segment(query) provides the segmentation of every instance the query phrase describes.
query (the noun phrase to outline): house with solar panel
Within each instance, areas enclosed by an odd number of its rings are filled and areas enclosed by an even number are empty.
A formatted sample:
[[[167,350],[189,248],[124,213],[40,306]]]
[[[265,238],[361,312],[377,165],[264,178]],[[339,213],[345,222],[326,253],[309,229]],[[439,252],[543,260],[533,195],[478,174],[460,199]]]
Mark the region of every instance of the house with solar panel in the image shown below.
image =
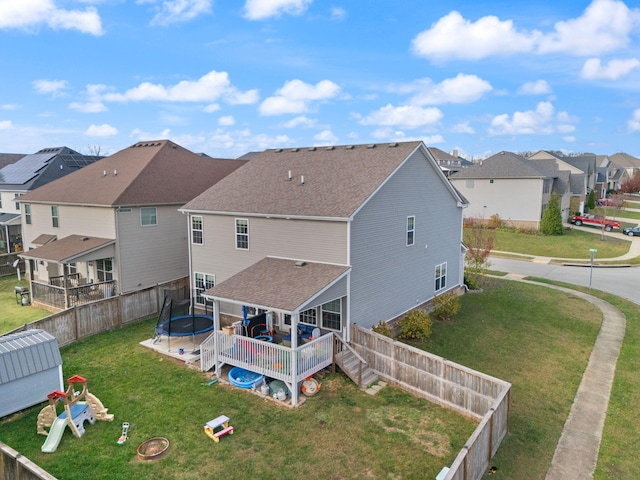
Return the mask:
[[[28,192],[48,183],[78,170],[98,160],[103,157],[88,155],[83,155],[67,147],[45,148],[33,154],[15,156],[10,156],[7,163],[0,170],[0,253],[9,253],[23,250],[21,230],[22,221],[19,198]],[[1,156],[7,161],[7,154]]]
[[[237,160],[217,159],[194,153],[168,140],[139,142],[73,173],[41,186],[20,198],[24,252],[19,256],[28,261],[27,274],[30,280],[33,303],[45,305],[59,309],[149,287],[165,282],[186,277],[188,272],[187,216],[177,211],[180,207],[245,163]]]
[[[467,202],[452,186],[422,141],[400,143],[280,149],[271,149],[255,154],[243,168],[237,170],[188,203],[181,209],[189,218],[190,274],[202,306],[208,300],[213,302],[216,322],[235,324],[251,320],[254,314],[264,315],[267,330],[290,334],[284,341],[294,349],[310,336],[334,332],[348,340],[351,324],[366,328],[399,318],[411,310],[429,303],[436,296],[463,286],[464,248],[462,244],[463,212]],[[221,334],[218,324],[210,340],[201,345],[201,365],[205,370],[224,363],[259,371],[272,378],[289,379],[285,361],[275,363],[266,371],[264,366],[248,365],[247,360],[224,354],[232,336]],[[264,349],[264,342],[243,338],[249,348]],[[259,337],[260,331],[249,325],[249,336]],[[273,345],[274,354],[283,353],[282,346]],[[331,348],[317,347],[330,355]]]

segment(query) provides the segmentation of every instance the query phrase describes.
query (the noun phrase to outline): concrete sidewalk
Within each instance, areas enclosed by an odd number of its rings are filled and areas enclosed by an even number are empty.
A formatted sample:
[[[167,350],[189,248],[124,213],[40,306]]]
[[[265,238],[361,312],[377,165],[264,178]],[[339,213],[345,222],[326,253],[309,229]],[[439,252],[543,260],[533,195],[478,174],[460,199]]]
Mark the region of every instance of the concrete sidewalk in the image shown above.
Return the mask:
[[[504,278],[556,289],[574,295],[592,303],[602,311],[603,317],[602,325],[576,395],[568,418],[565,425],[546,476],[546,480],[579,480],[593,478],[598,456],[612,386],[615,375],[616,364],[625,333],[626,319],[622,313],[610,304],[588,294],[562,287],[524,280],[521,275],[509,274]]]

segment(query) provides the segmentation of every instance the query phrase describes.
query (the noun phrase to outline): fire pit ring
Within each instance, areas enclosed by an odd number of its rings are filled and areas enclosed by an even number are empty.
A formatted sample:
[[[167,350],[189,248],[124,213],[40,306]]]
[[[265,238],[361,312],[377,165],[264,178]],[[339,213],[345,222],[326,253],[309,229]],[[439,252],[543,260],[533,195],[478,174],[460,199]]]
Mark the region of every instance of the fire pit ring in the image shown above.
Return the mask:
[[[167,451],[170,444],[169,440],[163,437],[154,437],[140,444],[137,450],[137,455],[140,460],[145,461],[150,461],[160,459]]]

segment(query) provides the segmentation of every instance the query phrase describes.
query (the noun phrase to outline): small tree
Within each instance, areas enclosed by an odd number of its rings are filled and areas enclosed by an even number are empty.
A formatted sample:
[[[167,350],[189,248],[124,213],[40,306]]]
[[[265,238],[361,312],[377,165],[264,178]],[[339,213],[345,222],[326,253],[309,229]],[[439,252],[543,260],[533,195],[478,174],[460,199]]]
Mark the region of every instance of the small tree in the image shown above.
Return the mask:
[[[541,220],[540,232],[546,235],[563,235],[562,215],[560,209],[558,197],[554,191],[551,195],[548,203]]]
[[[593,190],[591,190],[588,197],[586,205],[589,210],[591,210],[595,208],[596,206],[595,191]]]
[[[483,270],[490,266],[489,259],[490,254],[493,247],[493,236],[485,226],[483,222],[476,219],[468,219],[467,226],[464,239],[467,250],[465,258],[465,280],[469,288],[474,289],[480,287],[480,281]]]
[[[399,336],[401,339],[414,340],[418,340],[422,341],[427,340],[431,333],[432,321],[428,314],[426,312],[418,310],[413,310],[406,315],[400,322],[400,329],[401,331]]]
[[[640,192],[640,171],[635,173],[633,177],[630,177],[623,180],[620,187],[620,192],[627,193],[636,193]]]

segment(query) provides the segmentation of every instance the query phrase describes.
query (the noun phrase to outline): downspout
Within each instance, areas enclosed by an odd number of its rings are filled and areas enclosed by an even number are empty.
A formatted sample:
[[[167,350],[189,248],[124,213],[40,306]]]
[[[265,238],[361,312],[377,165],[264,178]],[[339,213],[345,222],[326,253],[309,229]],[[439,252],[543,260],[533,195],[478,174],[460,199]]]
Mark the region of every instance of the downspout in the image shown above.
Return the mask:
[[[190,297],[194,298],[195,294],[194,289],[192,290],[193,269],[192,248],[191,216],[190,212],[187,216],[187,230],[188,235],[187,239],[188,251],[188,283],[189,287]],[[219,310],[218,306],[214,305],[214,323],[218,316],[217,313]],[[220,329],[219,318],[218,319],[218,325],[214,329],[215,332]],[[192,300],[194,311],[195,309],[195,300]],[[204,216],[202,228],[204,229]],[[205,311],[206,309],[206,303],[205,305]]]
[[[65,310],[69,308],[69,301],[68,284],[67,267],[67,263],[66,265],[63,261],[62,265],[63,275],[64,303],[64,306]]]
[[[116,244],[115,245],[116,264],[117,274],[117,278],[116,280],[118,284],[115,286],[118,290],[120,294],[123,293],[122,270],[121,265],[120,244],[119,227],[119,223],[118,208],[113,210],[114,215],[115,235]]]
[[[298,326],[299,314],[297,313],[291,315],[292,324],[291,327],[291,356],[292,354],[291,363],[292,387],[292,405],[297,405],[298,397],[297,372],[297,360],[298,338]]]
[[[347,287],[346,308],[345,306],[346,315],[345,324],[343,328],[343,338],[345,342],[350,343],[351,317],[351,303],[350,299],[351,293],[351,284],[350,280],[351,270],[347,276]],[[352,225],[353,217],[350,217],[347,223],[347,265],[351,267],[351,229]]]

